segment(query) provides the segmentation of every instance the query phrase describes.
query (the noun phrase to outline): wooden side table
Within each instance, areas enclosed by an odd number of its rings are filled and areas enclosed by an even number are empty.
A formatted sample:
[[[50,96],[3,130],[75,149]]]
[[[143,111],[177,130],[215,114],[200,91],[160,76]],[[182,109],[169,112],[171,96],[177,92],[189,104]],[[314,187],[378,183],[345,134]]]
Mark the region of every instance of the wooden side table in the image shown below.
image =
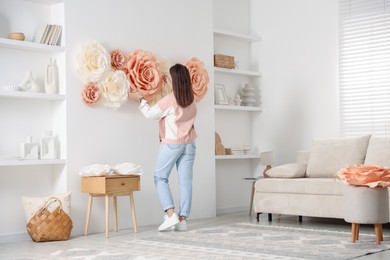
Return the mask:
[[[84,234],[87,235],[92,205],[92,198],[105,196],[105,205],[106,227],[106,236],[108,239],[109,229],[109,198],[113,196],[114,214],[114,219],[115,231],[119,230],[118,229],[117,212],[117,196],[130,196],[130,204],[132,213],[132,217],[134,229],[134,233],[137,233],[137,227],[135,207],[133,195],[133,191],[140,191],[140,176],[130,175],[132,176],[101,176],[81,177],[81,186],[82,192],[89,193],[89,198],[86,221],[85,226],[85,230]]]

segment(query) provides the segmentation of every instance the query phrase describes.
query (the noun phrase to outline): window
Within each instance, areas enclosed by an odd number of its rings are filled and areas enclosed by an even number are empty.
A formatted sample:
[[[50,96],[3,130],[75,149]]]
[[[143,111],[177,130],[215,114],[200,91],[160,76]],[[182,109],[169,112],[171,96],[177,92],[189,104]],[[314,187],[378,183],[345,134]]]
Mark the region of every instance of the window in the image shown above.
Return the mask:
[[[340,0],[340,22],[339,70],[341,134],[345,136],[354,136],[368,133],[380,136],[390,136],[390,0]]]

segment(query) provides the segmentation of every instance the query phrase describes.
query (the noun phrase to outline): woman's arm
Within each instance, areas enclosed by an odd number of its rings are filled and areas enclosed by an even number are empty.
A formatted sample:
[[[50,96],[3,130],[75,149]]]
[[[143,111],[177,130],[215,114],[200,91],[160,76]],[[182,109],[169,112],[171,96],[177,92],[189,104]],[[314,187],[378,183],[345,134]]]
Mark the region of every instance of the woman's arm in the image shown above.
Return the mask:
[[[156,120],[160,119],[165,116],[164,112],[156,103],[154,106],[150,106],[150,105],[145,99],[141,98],[140,100],[140,104],[139,109],[147,119],[152,119]]]

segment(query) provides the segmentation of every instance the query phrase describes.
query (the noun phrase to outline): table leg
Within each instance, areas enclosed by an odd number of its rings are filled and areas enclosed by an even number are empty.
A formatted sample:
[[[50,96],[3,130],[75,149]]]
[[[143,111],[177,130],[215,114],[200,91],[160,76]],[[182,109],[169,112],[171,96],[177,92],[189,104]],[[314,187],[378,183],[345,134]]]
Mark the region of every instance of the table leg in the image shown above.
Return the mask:
[[[250,202],[249,215],[253,214],[252,213],[253,202],[255,189],[255,181],[253,181],[252,189],[251,194]]]
[[[134,203],[133,192],[130,192],[130,203],[132,214],[133,223],[134,229],[134,233],[137,233],[138,232],[137,225],[136,216],[135,207]]]
[[[117,196],[113,196],[113,200],[114,212],[114,220],[115,230],[117,233],[118,229],[118,224],[117,209]]]
[[[88,232],[89,223],[90,219],[90,216],[92,204],[92,196],[93,198],[92,194],[89,194],[88,204],[87,213],[85,226],[84,235],[87,236]]]
[[[105,208],[106,222],[106,238],[108,238],[109,234],[109,196],[110,195],[106,194]]]

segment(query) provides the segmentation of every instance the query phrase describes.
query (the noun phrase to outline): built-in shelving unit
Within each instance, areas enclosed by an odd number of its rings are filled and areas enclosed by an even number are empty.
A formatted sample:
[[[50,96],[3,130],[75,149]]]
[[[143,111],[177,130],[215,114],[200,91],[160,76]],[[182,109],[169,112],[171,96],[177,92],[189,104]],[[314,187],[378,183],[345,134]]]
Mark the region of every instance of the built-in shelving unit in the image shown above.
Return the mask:
[[[36,100],[59,101],[65,100],[65,95],[63,94],[52,94],[42,93],[32,92],[12,91],[8,91],[0,90],[0,98],[10,98],[17,99]]]
[[[66,160],[62,159],[55,159],[53,160],[0,160],[0,166],[25,166],[44,165],[64,165],[66,164]]]
[[[244,70],[234,69],[228,69],[216,67],[214,67],[214,72],[218,73],[231,74],[241,75],[245,76],[256,77],[260,77],[263,75],[259,72],[255,71]]]
[[[223,160],[240,159],[259,159],[260,157],[260,155],[258,154],[244,154],[242,155],[234,154],[232,155],[217,155],[216,154],[215,159],[219,160]]]
[[[218,84],[227,85],[232,84],[232,79],[239,77],[238,82],[244,81],[245,83],[254,81],[262,76],[261,72],[249,69],[230,69],[218,67],[213,68],[216,81]],[[247,43],[261,42],[261,37],[219,29],[214,29],[213,33],[215,42],[222,43],[221,48],[226,50],[226,46],[232,45],[230,46],[235,46],[235,42],[231,42],[231,40]],[[255,112],[261,112],[262,108],[259,106],[250,106],[218,105],[214,106],[215,111],[232,111]],[[259,154],[235,154],[231,155],[216,155],[214,159],[218,160],[250,159],[258,159],[260,158]],[[234,116],[229,114],[229,122],[225,122],[228,124],[234,124],[235,118]],[[231,127],[224,126],[219,134],[224,135],[223,131],[231,131]],[[226,91],[228,92],[230,86],[225,86]],[[247,122],[249,128],[251,128],[251,122]],[[244,64],[244,68],[251,67],[246,64]],[[216,120],[218,121],[219,112],[216,115]],[[240,117],[241,114],[235,116]],[[229,53],[225,54],[229,56]],[[225,74],[228,78],[225,78]]]
[[[225,105],[216,105],[213,107],[217,110],[228,110],[245,111],[251,111],[258,112],[262,111],[262,108],[260,107],[241,106]]]
[[[3,38],[0,38],[0,48],[9,48],[22,50],[31,51],[43,52],[52,53],[62,52],[65,51],[65,47],[59,46],[55,46],[37,43],[33,42],[25,41],[21,41]]]
[[[250,35],[238,33],[220,29],[214,29],[214,37],[219,37],[223,38],[239,40],[249,42],[257,42],[262,41],[262,38],[257,36]]]

